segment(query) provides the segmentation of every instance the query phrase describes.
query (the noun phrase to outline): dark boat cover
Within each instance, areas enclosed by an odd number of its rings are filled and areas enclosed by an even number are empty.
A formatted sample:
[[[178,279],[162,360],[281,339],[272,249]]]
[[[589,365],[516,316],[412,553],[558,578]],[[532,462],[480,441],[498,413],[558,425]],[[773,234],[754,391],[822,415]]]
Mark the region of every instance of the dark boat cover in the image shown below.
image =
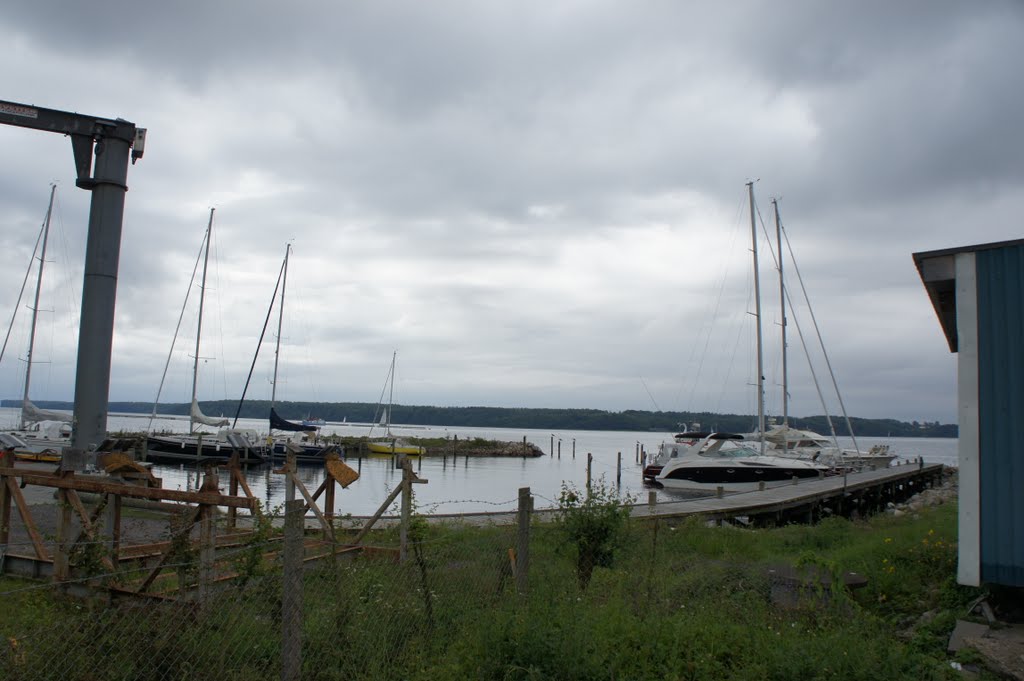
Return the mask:
[[[279,416],[272,406],[270,413],[270,430],[276,430],[298,432],[316,432],[319,427],[313,426],[305,425],[288,421]]]

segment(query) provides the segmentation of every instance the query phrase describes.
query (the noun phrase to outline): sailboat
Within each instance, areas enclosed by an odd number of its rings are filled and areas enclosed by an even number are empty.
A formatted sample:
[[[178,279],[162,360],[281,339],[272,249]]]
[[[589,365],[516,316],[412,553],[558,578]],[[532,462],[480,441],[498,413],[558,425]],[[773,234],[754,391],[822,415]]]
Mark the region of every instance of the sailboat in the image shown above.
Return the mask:
[[[316,432],[319,427],[289,421],[283,418],[275,410],[280,352],[280,344],[283,325],[283,314],[287,281],[288,265],[291,246],[286,243],[286,251],[278,282],[281,292],[277,333],[275,349],[275,355],[270,412],[269,417],[271,433],[275,430],[290,432]]]
[[[15,451],[17,458],[54,462],[61,461],[61,448],[70,444],[72,413],[65,411],[39,409],[30,399],[31,374],[33,363],[35,338],[49,232],[57,184],[52,184],[46,216],[37,241],[39,264],[30,326],[28,351],[25,362],[24,389],[18,429],[7,433],[14,438],[11,443],[16,443]],[[31,263],[24,280],[26,284],[31,270]],[[13,316],[7,336],[8,340],[14,321]],[[6,351],[7,340],[0,356]]]
[[[322,462],[325,454],[336,451],[335,447],[325,446],[317,441],[316,434],[320,426],[294,422],[281,417],[276,410],[276,394],[283,323],[283,313],[287,280],[287,273],[291,247],[287,243],[285,256],[276,283],[242,394],[239,401],[234,420],[236,424],[240,415],[242,406],[246,397],[275,304],[278,300],[278,292],[281,292],[280,298],[270,412],[269,417],[270,434],[267,439],[268,451],[270,455],[284,455],[290,452],[295,453],[298,459]],[[274,431],[301,434],[298,438],[287,435],[274,435]]]
[[[369,441],[366,446],[371,453],[386,454],[422,455],[426,453],[426,448],[414,445],[392,434],[390,429],[393,400],[393,393],[397,352],[394,352],[386,383],[389,395],[387,407],[383,411],[379,425],[383,426],[385,430],[384,440]]]
[[[826,412],[826,418],[831,431],[831,438],[809,430],[793,428],[789,425],[788,404],[787,323],[786,314],[787,291],[783,271],[782,226],[777,200],[772,200],[775,221],[781,314],[782,388],[782,422],[760,432],[756,437],[763,443],[771,454],[788,457],[810,459],[833,466],[847,468],[888,467],[896,457],[889,449],[888,445],[874,445],[865,452],[861,451],[853,434],[853,429],[842,402],[842,398],[826,352],[825,359],[846,423],[854,444],[854,449],[844,449],[839,446],[831,416]],[[819,387],[815,376],[815,387]]]
[[[230,422],[227,418],[206,416],[200,408],[197,395],[198,387],[198,373],[209,254],[215,208],[211,208],[207,228],[204,236],[203,261],[192,377],[192,387],[189,420],[189,434],[185,436],[164,436],[150,434],[147,438],[147,457],[153,461],[169,460],[173,462],[182,458],[209,457],[227,459],[235,449],[242,449],[242,461],[262,461],[261,447],[257,434],[251,430],[226,429]],[[208,436],[196,430],[196,424],[220,428],[216,434]],[[154,403],[154,417],[163,385],[163,378]],[[173,349],[168,357],[168,366]]]
[[[759,267],[753,182],[747,184],[750,204],[756,331],[758,428],[755,448],[737,442],[745,439],[743,435],[709,432],[680,434],[673,442],[662,443],[654,459],[644,470],[644,479],[666,487],[691,490],[738,492],[758,489],[761,485],[780,484],[796,478],[815,478],[829,470],[829,466],[810,460],[777,456],[766,452],[765,429],[763,356]]]
[[[319,425],[289,421],[280,416],[276,410],[276,395],[284,310],[289,258],[291,248],[290,244],[286,244],[286,251],[278,281],[281,291],[277,331],[269,423],[272,438],[275,430],[287,433],[303,433],[298,441],[288,436],[274,438],[272,449],[273,454],[285,454],[290,446],[299,455],[305,457],[318,457],[323,448],[316,441],[315,435],[319,429]],[[309,442],[309,435],[313,435],[313,442]]]

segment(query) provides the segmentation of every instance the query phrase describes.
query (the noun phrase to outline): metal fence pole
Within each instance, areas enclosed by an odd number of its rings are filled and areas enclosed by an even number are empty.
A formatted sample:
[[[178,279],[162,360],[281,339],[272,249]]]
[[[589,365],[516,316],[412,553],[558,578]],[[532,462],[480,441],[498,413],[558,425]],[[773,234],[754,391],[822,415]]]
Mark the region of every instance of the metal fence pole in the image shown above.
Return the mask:
[[[518,537],[516,559],[516,587],[519,594],[526,595],[528,590],[529,551],[530,544],[529,539],[530,519],[532,507],[532,501],[529,487],[519,488],[518,503]]]
[[[303,532],[305,505],[303,500],[286,501],[284,536],[283,571],[281,602],[282,640],[282,658],[281,677],[282,681],[299,681],[301,677],[302,663],[301,649],[302,643],[303,561]]]

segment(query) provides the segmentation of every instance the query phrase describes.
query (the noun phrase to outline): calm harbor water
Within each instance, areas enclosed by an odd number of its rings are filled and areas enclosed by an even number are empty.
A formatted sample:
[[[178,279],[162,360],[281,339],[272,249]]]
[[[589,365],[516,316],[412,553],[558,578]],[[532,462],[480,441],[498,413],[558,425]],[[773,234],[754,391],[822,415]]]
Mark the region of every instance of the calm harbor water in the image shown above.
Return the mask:
[[[532,458],[477,458],[429,456],[413,460],[414,470],[429,483],[414,486],[419,512],[434,514],[510,511],[515,509],[519,487],[530,487],[538,508],[556,506],[563,481],[583,488],[586,480],[587,452],[593,455],[592,474],[595,481],[603,476],[606,483],[616,485],[618,454],[622,455],[621,492],[646,500],[648,488],[643,485],[636,457],[638,445],[653,453],[660,442],[671,438],[672,433],[613,431],[558,431],[518,429],[419,427],[391,426],[396,435],[411,437],[437,437],[482,438],[515,442],[525,439],[543,449],[547,456]],[[368,515],[375,512],[391,490],[400,482],[401,472],[395,470],[389,457],[374,456],[362,459],[349,458],[348,465],[360,471],[360,478],[347,489],[337,491],[336,502],[338,514]],[[922,456],[925,461],[956,466],[957,440],[920,438],[857,438],[862,451],[874,444],[888,444],[903,460]],[[284,501],[284,482],[270,464],[248,468],[246,476],[253,491],[271,509]],[[196,486],[197,474],[194,465],[161,466],[157,465],[153,470],[169,489],[188,489]],[[145,431],[149,417],[111,414],[108,423],[109,430]],[[323,480],[323,469],[318,465],[302,465],[298,474],[312,493]],[[358,436],[368,434],[368,425],[327,424],[321,432]],[[154,429],[187,433],[187,418],[159,418],[153,424]],[[265,432],[266,420],[239,420],[239,426]],[[0,415],[0,425],[15,421],[16,409],[3,409],[11,415]],[[661,500],[679,499],[671,491],[658,490]],[[848,438],[839,438],[842,446],[853,446]]]

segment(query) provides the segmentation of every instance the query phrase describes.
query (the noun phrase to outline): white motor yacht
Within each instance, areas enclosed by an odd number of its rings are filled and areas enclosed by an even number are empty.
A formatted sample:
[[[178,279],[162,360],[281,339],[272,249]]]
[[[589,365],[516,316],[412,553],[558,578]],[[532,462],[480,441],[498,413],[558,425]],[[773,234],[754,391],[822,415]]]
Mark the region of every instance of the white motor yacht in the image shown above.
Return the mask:
[[[831,470],[827,465],[814,461],[760,453],[743,443],[744,437],[738,434],[701,432],[678,434],[674,441],[661,444],[657,457],[643,470],[645,479],[668,488],[715,492],[720,487],[726,492],[758,491],[762,484],[769,486],[791,483],[793,479],[816,479]]]

